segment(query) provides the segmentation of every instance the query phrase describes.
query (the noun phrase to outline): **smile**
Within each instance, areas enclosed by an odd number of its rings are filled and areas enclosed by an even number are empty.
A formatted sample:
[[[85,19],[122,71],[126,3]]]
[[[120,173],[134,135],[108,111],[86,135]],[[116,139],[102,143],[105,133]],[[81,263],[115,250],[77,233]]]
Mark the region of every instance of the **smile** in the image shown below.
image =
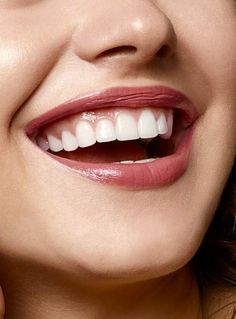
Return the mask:
[[[28,124],[25,130],[26,134],[47,156],[80,175],[99,182],[132,188],[152,188],[172,183],[183,175],[188,165],[192,136],[198,115],[195,107],[184,95],[170,88],[152,86],[154,87],[126,87],[112,88],[79,97],[64,103],[35,119]]]

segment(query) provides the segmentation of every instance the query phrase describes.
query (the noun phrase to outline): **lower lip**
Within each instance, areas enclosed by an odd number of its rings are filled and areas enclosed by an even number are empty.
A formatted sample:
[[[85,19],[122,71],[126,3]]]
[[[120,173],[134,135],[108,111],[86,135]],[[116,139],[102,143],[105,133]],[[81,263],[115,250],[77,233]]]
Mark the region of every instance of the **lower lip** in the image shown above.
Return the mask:
[[[194,127],[193,126],[185,131],[174,154],[161,158],[149,163],[137,164],[125,164],[103,163],[99,164],[80,162],[67,159],[58,156],[50,153],[45,152],[48,155],[71,171],[71,170],[79,175],[95,182],[128,188],[136,189],[155,188],[171,184],[181,177],[187,169],[188,165]]]

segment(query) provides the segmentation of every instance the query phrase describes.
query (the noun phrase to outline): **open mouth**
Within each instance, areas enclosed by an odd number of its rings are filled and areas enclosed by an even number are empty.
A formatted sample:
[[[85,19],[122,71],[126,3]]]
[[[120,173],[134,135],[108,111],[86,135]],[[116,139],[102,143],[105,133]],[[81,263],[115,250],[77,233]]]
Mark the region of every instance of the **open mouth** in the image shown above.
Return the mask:
[[[108,183],[114,183],[125,186],[140,187],[162,185],[175,179],[183,173],[187,164],[187,152],[190,141],[191,129],[196,118],[193,111],[180,94],[168,89],[152,87],[153,88],[125,88],[121,96],[121,89],[115,90],[107,90],[94,97],[91,104],[91,96],[80,99],[59,107],[55,113],[50,113],[44,118],[43,116],[29,124],[26,131],[31,140],[49,156],[86,177]],[[179,101],[178,107],[173,103]],[[89,98],[89,105],[85,104]],[[138,178],[142,174],[142,181]]]
[[[94,163],[119,163],[123,164],[140,163],[167,156],[174,153],[177,138],[181,132],[185,129],[180,116],[176,113],[174,118],[174,111],[170,109],[166,110],[162,109],[147,108],[130,110],[125,108],[121,109],[115,109],[111,108],[104,111],[97,110],[71,116],[40,128],[39,132],[35,138],[36,143],[44,150],[61,157],[78,161]]]

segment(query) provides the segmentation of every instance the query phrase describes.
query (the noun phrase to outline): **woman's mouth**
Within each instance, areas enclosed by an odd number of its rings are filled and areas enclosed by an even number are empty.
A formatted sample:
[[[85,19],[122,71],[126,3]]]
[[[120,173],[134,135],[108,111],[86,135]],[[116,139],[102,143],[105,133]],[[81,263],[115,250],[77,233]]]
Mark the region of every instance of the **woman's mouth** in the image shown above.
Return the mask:
[[[187,168],[194,124],[198,116],[196,109],[187,98],[175,90],[164,87],[126,87],[122,88],[113,88],[91,94],[71,100],[55,108],[29,123],[26,128],[26,134],[44,153],[64,166],[83,176],[99,182],[134,188],[144,188],[157,187],[171,183],[181,177]]]

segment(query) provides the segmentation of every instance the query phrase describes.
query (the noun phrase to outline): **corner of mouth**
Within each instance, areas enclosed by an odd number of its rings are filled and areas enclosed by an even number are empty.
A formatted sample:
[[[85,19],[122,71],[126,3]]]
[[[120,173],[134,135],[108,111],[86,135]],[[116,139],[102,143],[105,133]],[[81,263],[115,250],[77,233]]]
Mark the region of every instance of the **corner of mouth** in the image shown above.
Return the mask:
[[[52,159],[80,175],[99,182],[137,188],[161,186],[174,181],[183,174],[188,165],[188,157],[191,147],[191,140],[194,124],[199,116],[197,110],[191,101],[183,94],[173,89],[161,86],[153,86],[151,87],[121,87],[105,89],[71,99],[54,108],[33,120],[26,127],[25,132],[29,139]]]

